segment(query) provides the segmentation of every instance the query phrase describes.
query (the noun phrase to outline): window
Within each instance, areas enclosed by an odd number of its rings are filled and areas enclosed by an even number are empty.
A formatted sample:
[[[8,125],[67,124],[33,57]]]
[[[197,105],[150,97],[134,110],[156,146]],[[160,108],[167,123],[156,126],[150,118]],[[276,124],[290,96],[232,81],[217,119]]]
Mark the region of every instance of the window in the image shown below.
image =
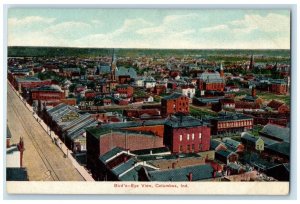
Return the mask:
[[[179,140],[182,141],[182,135],[179,135]]]
[[[180,145],[179,150],[179,152],[182,152],[183,151],[183,147],[184,146]]]
[[[202,137],[202,133],[199,133],[199,139],[200,141]]]
[[[192,151],[193,153],[195,149],[195,145],[193,144],[192,144]]]
[[[187,150],[189,153],[190,149],[190,145],[187,145]]]
[[[192,140],[194,140],[194,133],[192,133]]]
[[[190,138],[189,136],[191,135],[187,134],[187,140],[191,139]]]
[[[199,151],[202,151],[202,144],[199,144]]]

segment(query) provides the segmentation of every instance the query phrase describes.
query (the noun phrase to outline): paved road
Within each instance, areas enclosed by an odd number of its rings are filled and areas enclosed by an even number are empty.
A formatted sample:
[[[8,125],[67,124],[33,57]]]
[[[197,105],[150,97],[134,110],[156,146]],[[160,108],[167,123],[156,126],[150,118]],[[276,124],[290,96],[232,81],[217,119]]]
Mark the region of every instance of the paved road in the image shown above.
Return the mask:
[[[64,157],[63,152],[54,144],[50,138],[37,121],[33,118],[32,114],[25,106],[13,90],[8,83],[7,104],[7,123],[12,135],[12,143],[15,143],[19,141],[20,136],[22,136],[24,140],[25,149],[24,153],[23,164],[27,168],[29,180],[32,181],[83,181],[84,179],[74,167],[69,159]]]

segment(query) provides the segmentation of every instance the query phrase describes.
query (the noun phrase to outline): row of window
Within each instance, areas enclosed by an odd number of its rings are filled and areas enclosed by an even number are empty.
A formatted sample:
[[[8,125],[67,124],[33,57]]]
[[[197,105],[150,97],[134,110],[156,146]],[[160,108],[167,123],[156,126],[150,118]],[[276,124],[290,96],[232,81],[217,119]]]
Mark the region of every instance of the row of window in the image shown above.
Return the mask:
[[[191,135],[191,140],[194,140],[195,139],[195,135],[193,132]],[[186,136],[186,140],[189,141],[190,139],[190,134],[187,134]],[[202,133],[199,133],[198,135],[198,139],[201,140],[202,136]],[[183,135],[179,135],[179,141],[182,141],[183,137]]]
[[[193,145],[187,145],[186,147],[186,151],[189,152],[194,152],[195,150],[195,144],[191,144]],[[179,148],[179,152],[183,152],[183,145],[180,145]],[[202,151],[202,144],[200,144],[198,145],[199,151]]]
[[[221,128],[234,127],[247,126],[252,125],[252,121],[239,121],[235,122],[231,122],[221,123],[218,124],[218,128]]]

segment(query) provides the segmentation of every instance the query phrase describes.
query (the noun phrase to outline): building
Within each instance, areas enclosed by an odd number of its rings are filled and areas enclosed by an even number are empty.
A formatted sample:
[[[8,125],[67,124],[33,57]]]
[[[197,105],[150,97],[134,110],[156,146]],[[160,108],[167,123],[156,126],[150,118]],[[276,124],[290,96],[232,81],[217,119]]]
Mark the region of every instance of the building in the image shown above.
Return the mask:
[[[191,99],[195,96],[195,87],[192,85],[182,85],[181,88],[181,93]]]
[[[85,128],[90,127],[94,127],[98,125],[98,122],[88,113],[80,114],[77,109],[72,106],[70,106],[62,103],[54,107],[45,110],[43,116],[45,122],[61,139],[66,145],[70,149],[75,152],[86,151],[86,133]]]
[[[288,90],[288,84],[283,80],[272,80],[270,86],[270,92],[277,94],[281,94],[283,95],[287,94]]]
[[[198,75],[198,87],[201,92],[201,95],[205,95],[203,91],[209,91],[207,90],[214,91],[223,91],[225,86],[225,83],[224,78],[221,77],[219,72],[215,71],[205,71],[199,74]]]
[[[235,111],[239,112],[248,111],[256,111],[260,110],[260,104],[256,102],[239,101],[236,101],[235,104]]]
[[[162,170],[148,171],[147,176],[148,174],[147,181],[167,182],[178,181],[184,182],[189,181],[194,181],[215,180],[222,175],[209,164],[204,164],[202,165],[189,166],[182,168],[170,169],[166,170]]]
[[[171,116],[165,124],[164,137],[164,145],[168,147],[173,153],[190,153],[190,152],[194,153],[208,151],[210,148],[210,129],[207,124],[198,119],[194,118],[190,116]]]
[[[87,135],[86,133],[87,141],[87,166],[93,171],[97,171],[97,165],[99,156],[103,155],[111,150],[116,147],[119,147],[130,151],[154,148],[164,147],[163,143],[164,127],[165,120],[148,120],[146,121],[129,122],[117,123],[105,124],[98,127],[91,128],[87,128]]]
[[[244,145],[246,150],[248,151],[250,150],[259,151],[263,151],[264,149],[265,142],[264,141],[261,137],[257,137],[250,134],[251,133],[243,132],[241,135],[241,140]]]
[[[257,96],[256,95],[256,88],[254,87],[252,87],[251,91],[251,95],[246,95],[243,99],[242,97],[241,101],[250,102],[254,102],[260,104],[262,104],[263,100]]]
[[[166,116],[171,114],[180,113],[188,114],[189,112],[189,98],[179,93],[173,93],[173,94],[166,96],[161,100],[161,112],[163,116]]]
[[[239,157],[238,154],[229,150],[219,150],[221,151],[216,151],[215,154],[215,158],[220,161],[223,162],[223,163],[228,165],[228,164],[237,162]]]
[[[154,88],[156,84],[156,80],[151,76],[147,77],[144,79],[144,86],[146,89],[150,88]]]
[[[279,113],[289,113],[290,111],[289,107],[284,103],[276,100],[273,100],[271,101],[266,105],[271,108],[273,109],[271,110],[277,111]]]
[[[290,142],[290,129],[286,127],[278,126],[280,125],[270,124],[266,124],[260,132],[259,130],[259,135],[263,137],[264,139],[264,137],[280,142]]]
[[[229,150],[236,153],[240,153],[244,152],[244,145],[240,142],[230,138],[223,138],[222,141],[224,143],[228,150]]]
[[[120,96],[122,98],[129,98],[133,96],[133,94],[134,90],[132,86],[124,84],[120,85],[117,85],[116,87],[116,91]]]
[[[36,88],[30,90],[30,96],[31,98],[29,100],[30,103],[41,101],[42,102],[46,101],[47,102],[53,102],[59,104],[61,100],[61,99],[65,99],[65,94],[63,90],[57,85],[53,85],[49,86],[43,86]]]
[[[210,120],[211,124],[211,131],[212,135],[229,134],[241,132],[244,132],[253,128],[253,118],[249,116],[242,114],[232,114],[224,113],[226,114],[221,114],[217,117],[214,118]]]

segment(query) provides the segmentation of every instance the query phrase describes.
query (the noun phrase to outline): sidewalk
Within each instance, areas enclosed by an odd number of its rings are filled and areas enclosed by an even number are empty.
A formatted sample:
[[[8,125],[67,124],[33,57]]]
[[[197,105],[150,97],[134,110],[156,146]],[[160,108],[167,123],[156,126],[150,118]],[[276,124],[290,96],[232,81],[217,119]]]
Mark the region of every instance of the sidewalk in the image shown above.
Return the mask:
[[[70,159],[71,162],[76,169],[86,181],[95,181],[85,168],[79,164],[76,160],[72,155],[73,152],[67,148],[63,142],[60,139],[44,122],[34,111],[32,107],[27,103],[19,93],[20,92],[16,91],[14,87],[8,82],[8,83],[12,88],[17,95],[24,104],[27,109],[31,112],[32,112],[32,116],[38,121],[41,126],[45,131],[51,138],[53,142],[54,143],[58,146],[61,151],[65,154],[66,158]]]

